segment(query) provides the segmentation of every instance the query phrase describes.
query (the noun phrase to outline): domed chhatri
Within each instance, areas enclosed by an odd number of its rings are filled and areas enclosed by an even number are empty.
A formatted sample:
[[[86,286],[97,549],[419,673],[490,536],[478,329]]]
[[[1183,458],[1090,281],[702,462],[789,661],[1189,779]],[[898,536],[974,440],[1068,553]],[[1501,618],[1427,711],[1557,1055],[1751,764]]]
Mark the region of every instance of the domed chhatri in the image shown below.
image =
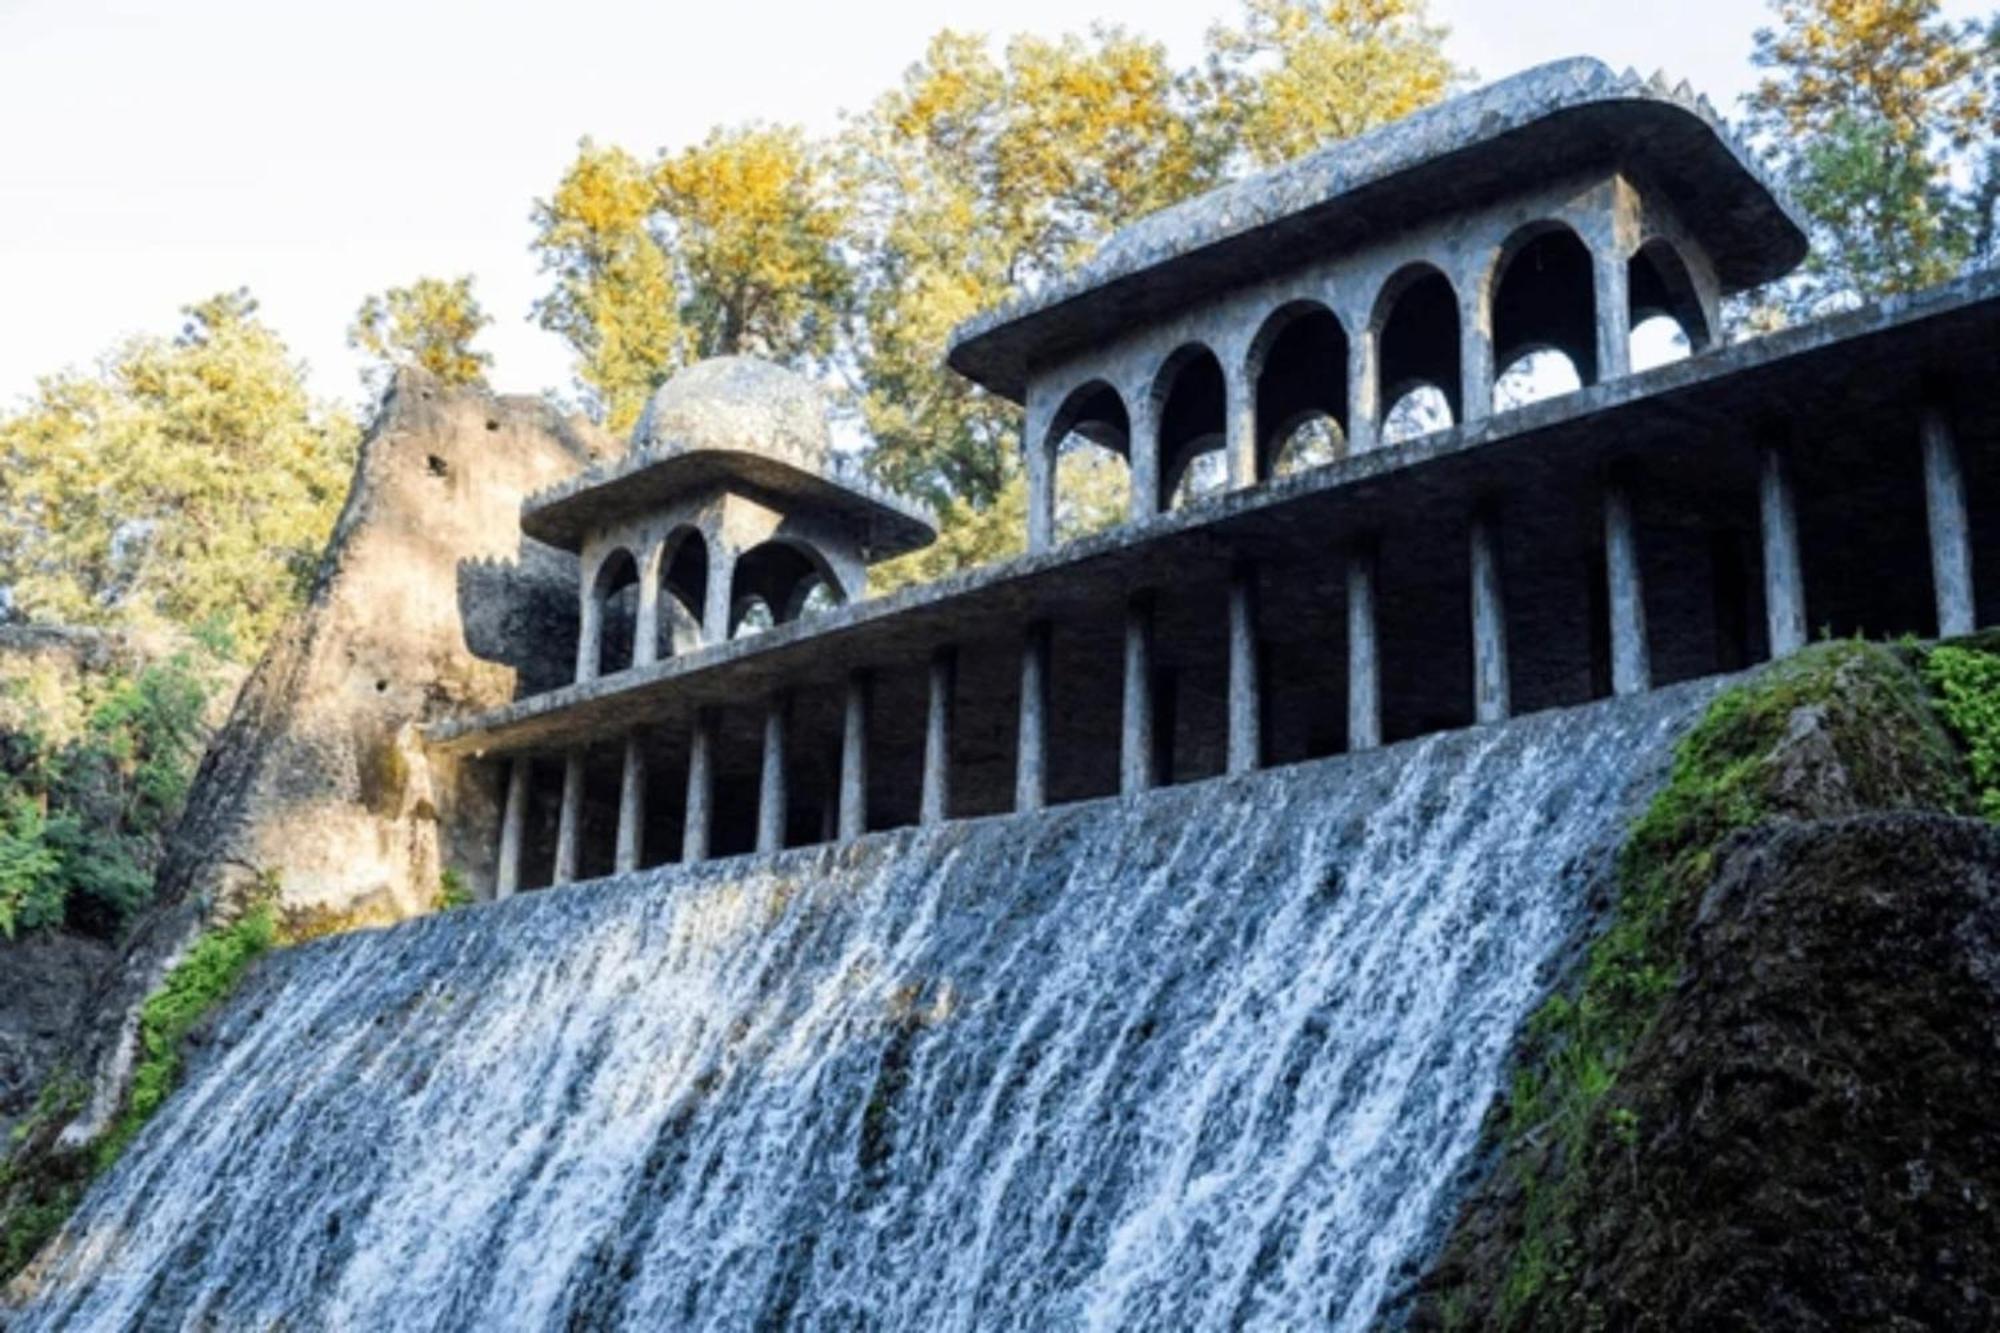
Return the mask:
[[[727,356],[704,360],[674,375],[655,391],[631,434],[631,453],[650,457],[703,452],[755,454],[776,459],[823,476],[835,469],[826,398],[817,386],[796,372],[755,357]]]
[[[528,499],[521,522],[526,535],[580,556],[579,682],[732,637],[744,622],[785,624],[818,602],[848,603],[864,595],[867,565],[927,545],[936,534],[929,512],[843,468],[834,450],[825,395],[796,372],[754,358],[735,356],[704,361],[679,372],[657,390],[636,426],[628,453]]]

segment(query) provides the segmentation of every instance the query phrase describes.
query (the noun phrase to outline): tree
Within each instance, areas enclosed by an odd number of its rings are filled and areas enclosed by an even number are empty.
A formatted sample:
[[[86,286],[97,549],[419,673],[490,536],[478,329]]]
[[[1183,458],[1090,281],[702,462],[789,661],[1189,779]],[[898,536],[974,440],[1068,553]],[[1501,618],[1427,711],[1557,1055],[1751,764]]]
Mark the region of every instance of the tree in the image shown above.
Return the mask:
[[[623,148],[599,148],[587,139],[551,200],[536,204],[537,235],[532,247],[557,284],[534,308],[540,325],[562,335],[575,352],[586,408],[594,418],[620,434],[633,424],[652,389],[683,364],[708,356],[749,352],[796,365],[820,363],[832,352],[851,278],[839,251],[847,228],[845,206],[826,157],[793,128],[753,126],[713,133],[703,142],[647,167]]]
[[[1448,30],[1429,21],[1423,0],[1247,0],[1239,27],[1216,25],[1208,34],[1208,82],[1204,110],[1218,123],[1215,131],[1232,151],[1258,166],[1274,165],[1405,116],[1446,95],[1470,76],[1447,60],[1441,47]]]
[[[380,370],[416,366],[448,385],[482,384],[492,356],[470,345],[491,321],[474,295],[470,275],[448,281],[424,276],[408,287],[392,288],[365,298],[348,333],[348,344],[377,359],[380,369],[367,378],[374,388],[383,377]]]
[[[1087,39],[1016,38],[997,61],[983,38],[941,32],[898,87],[849,127],[846,168],[861,200],[857,241],[860,295],[853,340],[864,420],[877,443],[871,462],[881,479],[941,502],[991,505],[1009,481],[1018,449],[1016,411],[944,369],[947,336],[956,325],[1020,288],[1045,283],[1084,258],[1116,227],[1211,185],[1219,178],[1213,149],[1200,135],[1189,74],[1172,69],[1161,46],[1116,29],[1098,29]]]
[[[257,315],[255,302],[241,290],[186,308],[187,323],[176,338],[136,337],[111,353],[96,372],[46,377],[22,411],[0,418],[0,579],[21,616],[78,623],[141,625],[160,622],[228,637],[239,655],[251,660],[303,593],[345,492],[358,437],[351,420],[308,399],[301,366]]]
[[[815,144],[792,130],[757,127],[720,133],[647,171],[627,152],[585,144],[552,198],[537,205],[537,252],[556,279],[537,316],[572,344],[589,409],[614,430],[630,426],[649,389],[688,358],[745,349],[845,377],[862,425],[875,441],[867,462],[878,478],[937,504],[948,528],[973,526],[943,545],[967,557],[997,549],[982,512],[1011,498],[1019,484],[1019,412],[945,369],[947,337],[961,322],[1082,263],[1117,228],[1250,168],[1381,123],[1439,97],[1462,76],[1442,56],[1443,29],[1427,22],[1422,0],[1247,0],[1240,26],[1214,30],[1203,68],[1177,68],[1158,43],[1113,27],[1056,40],[1018,36],[998,51],[983,37],[941,31],[897,86],[852,120],[834,145]]]
[[[682,324],[689,332],[689,353],[695,357],[751,353],[784,362],[807,362],[830,355],[851,280],[838,249],[847,229],[846,211],[825,157],[795,128],[754,126],[713,132],[705,142],[661,161],[655,170],[663,243],[675,270]]]
[[[564,338],[576,356],[576,373],[589,415],[620,434],[634,423],[651,390],[681,358],[682,338],[671,264],[652,227],[657,205],[657,185],[646,167],[621,148],[599,148],[588,137],[580,142],[577,156],[548,201],[537,200],[532,216],[538,230],[531,245],[544,271],[554,273],[554,288],[533,306],[538,324]]]
[[[2000,20],[1991,28],[1941,19],[1937,0],[1774,0],[1778,25],[1756,33],[1753,62],[1768,72],[1747,100],[1751,127],[1776,154],[1784,178],[1808,219],[1814,247],[1801,278],[1785,285],[1774,299],[1793,314],[1809,314],[1832,300],[1868,299],[1932,284],[1953,276],[1990,244],[1995,160],[1992,145],[2000,126],[1994,91]]]

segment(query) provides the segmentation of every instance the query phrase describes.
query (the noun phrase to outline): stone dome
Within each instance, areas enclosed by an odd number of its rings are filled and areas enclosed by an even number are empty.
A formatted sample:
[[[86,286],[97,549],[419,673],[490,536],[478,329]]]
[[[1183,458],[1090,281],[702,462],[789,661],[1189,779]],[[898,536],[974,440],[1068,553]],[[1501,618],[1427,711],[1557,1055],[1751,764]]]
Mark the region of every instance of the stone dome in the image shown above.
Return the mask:
[[[715,451],[760,454],[824,476],[831,471],[833,454],[827,402],[821,391],[801,374],[749,355],[705,359],[676,373],[655,391],[633,431],[631,453],[650,456]]]

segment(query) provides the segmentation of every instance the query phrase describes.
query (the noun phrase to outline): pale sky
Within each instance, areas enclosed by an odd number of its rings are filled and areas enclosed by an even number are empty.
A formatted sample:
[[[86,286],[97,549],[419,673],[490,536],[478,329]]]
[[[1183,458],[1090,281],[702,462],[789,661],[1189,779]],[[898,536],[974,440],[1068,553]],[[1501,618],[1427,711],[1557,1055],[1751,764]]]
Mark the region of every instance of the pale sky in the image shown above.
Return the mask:
[[[1236,13],[1230,0],[952,0],[858,6],[785,0],[634,4],[581,0],[537,4],[266,0],[0,0],[0,406],[12,407],[41,374],[89,361],[126,333],[177,329],[181,305],[246,284],[325,396],[359,400],[358,363],[343,334],[364,294],[421,276],[471,273],[495,323],[484,335],[498,389],[529,393],[569,383],[566,349],[527,318],[544,282],[527,250],[531,200],[550,191],[584,133],[646,155],[701,139],[711,125],[761,118],[828,130],[894,82],[938,27],[1053,34],[1111,21],[1161,38],[1182,62],[1194,58],[1208,24]],[[1727,110],[1751,83],[1750,34],[1766,17],[1759,0],[1433,0],[1432,14],[1452,27],[1449,53],[1487,80],[1576,53],[1686,78]]]

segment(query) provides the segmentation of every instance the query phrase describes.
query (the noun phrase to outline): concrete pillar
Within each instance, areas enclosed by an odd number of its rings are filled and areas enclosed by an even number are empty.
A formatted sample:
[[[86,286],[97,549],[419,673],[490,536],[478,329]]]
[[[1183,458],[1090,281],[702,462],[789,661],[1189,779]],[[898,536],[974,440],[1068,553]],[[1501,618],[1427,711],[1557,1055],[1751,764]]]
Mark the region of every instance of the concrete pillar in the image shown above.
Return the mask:
[[[1131,485],[1129,515],[1133,521],[1140,521],[1156,515],[1161,509],[1160,484],[1162,464],[1158,406],[1148,385],[1143,385],[1127,395],[1127,408],[1131,431],[1128,447]]]
[[[1061,441],[1049,438],[1053,425],[1052,417],[1032,402],[1025,416],[1023,443],[1027,488],[1027,548],[1030,554],[1045,551],[1054,545],[1055,529],[1056,481],[1055,452]]]
[[[733,581],[738,550],[731,544],[722,540],[718,532],[708,547],[709,560],[701,628],[701,640],[704,646],[727,642],[730,631],[729,621],[733,595]]]
[[[1927,508],[1938,634],[1944,638],[1972,633],[1976,622],[1968,512],[1961,462],[1949,419],[1942,405],[1933,401],[1924,405],[1921,428]]]
[[[1046,802],[1047,736],[1051,631],[1048,621],[1039,621],[1028,627],[1023,643],[1019,716],[1015,805],[1018,812],[1033,812],[1043,809]]]
[[[521,867],[532,763],[526,755],[509,760],[508,773],[497,862],[494,898],[499,901],[510,897],[520,890]]]
[[[1254,486],[1258,481],[1256,388],[1251,369],[1240,362],[1226,377],[1225,427],[1228,486],[1233,490]]]
[[[553,883],[559,885],[570,883],[578,877],[584,778],[584,757],[579,751],[566,755],[558,826]]]
[[[1459,425],[1481,422],[1492,415],[1496,374],[1487,283],[1489,274],[1483,269],[1471,275],[1461,284],[1464,294],[1460,311],[1461,371]]]
[[[789,698],[782,693],[768,700],[764,721],[757,824],[756,851],[761,854],[783,850],[787,825],[789,775],[786,751],[786,735]]]
[[[1379,377],[1377,372],[1379,334],[1357,321],[1349,344],[1347,441],[1350,455],[1359,455],[1376,447],[1378,442],[1381,410]]]
[[[1504,595],[1497,522],[1490,512],[1480,511],[1472,520],[1470,537],[1471,626],[1472,630],[1476,722],[1483,723],[1505,720],[1511,713],[1511,705]]]
[[[691,732],[688,777],[684,820],[682,862],[688,864],[696,864],[707,860],[710,854],[714,801],[714,753],[716,725],[712,710],[702,709],[696,712]]]
[[[1630,370],[1630,307],[1628,262],[1615,245],[1600,243],[1593,246],[1593,281],[1597,336],[1596,348],[1597,382],[1601,383],[1627,375]]]
[[[1775,660],[1795,652],[1806,646],[1807,636],[1803,575],[1798,540],[1795,496],[1786,452],[1781,445],[1768,442],[1762,446],[1759,491],[1765,602],[1770,653]]]
[[[646,798],[646,774],[645,761],[639,738],[629,735],[624,744],[613,873],[624,875],[638,871],[641,860]]]
[[[837,836],[842,842],[858,838],[867,832],[868,740],[872,684],[867,672],[856,671],[849,675],[846,686],[839,794]]]
[[[950,817],[951,793],[950,765],[957,656],[955,648],[946,647],[936,650],[931,656],[928,674],[928,695],[920,809],[920,821],[927,825],[940,823]]]
[[[1380,664],[1376,601],[1377,551],[1372,542],[1357,545],[1348,556],[1346,574],[1348,661],[1348,749],[1355,752],[1381,745]]]
[[[575,679],[580,683],[596,679],[600,671],[603,602],[594,592],[594,576],[585,581],[582,589],[579,610],[579,630]]]
[[[1255,771],[1262,763],[1261,732],[1262,707],[1258,631],[1258,570],[1250,561],[1238,561],[1231,567],[1228,594],[1228,725],[1227,766],[1231,775]]]
[[[1636,694],[1651,687],[1650,658],[1642,580],[1629,487],[1616,477],[1607,484],[1604,495],[1604,530],[1613,692],[1618,695]]]
[[[660,569],[664,543],[655,541],[643,552],[639,564],[639,585],[632,654],[632,662],[635,667],[654,663],[659,658],[660,622]]]
[[[1121,742],[1121,793],[1129,795],[1145,791],[1156,785],[1153,680],[1154,642],[1154,596],[1149,592],[1140,592],[1129,599],[1124,618],[1123,699]]]

